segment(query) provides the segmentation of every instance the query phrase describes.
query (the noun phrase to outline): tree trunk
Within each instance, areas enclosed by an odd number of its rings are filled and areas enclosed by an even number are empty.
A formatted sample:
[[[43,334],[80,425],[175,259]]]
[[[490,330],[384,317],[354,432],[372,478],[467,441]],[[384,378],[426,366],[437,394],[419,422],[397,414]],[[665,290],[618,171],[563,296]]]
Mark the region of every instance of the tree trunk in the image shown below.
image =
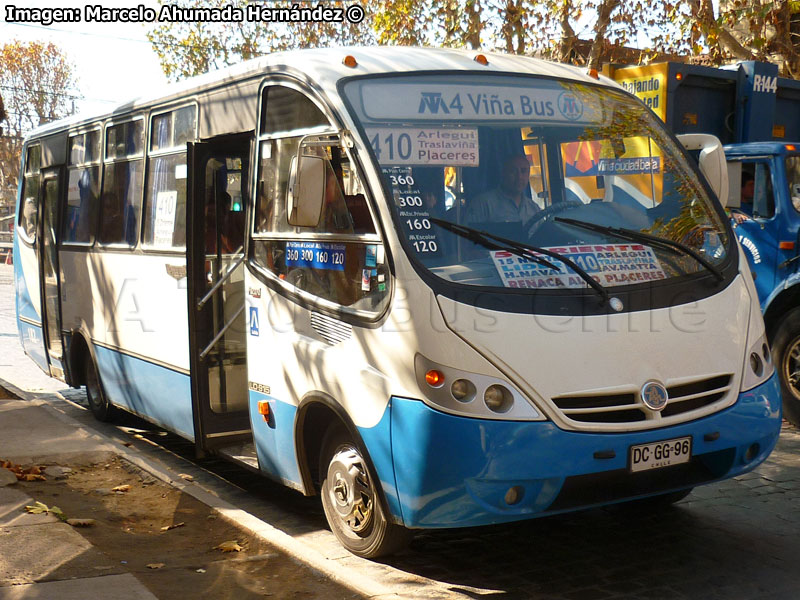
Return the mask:
[[[588,57],[587,64],[588,69],[600,70],[600,60],[605,43],[605,38],[608,27],[611,21],[611,15],[616,8],[621,4],[621,0],[604,0],[598,9],[598,16],[597,23],[595,27],[595,37]]]
[[[569,63],[573,62],[574,46],[577,37],[571,25],[569,18],[572,11],[572,5],[571,0],[562,0],[560,13],[561,39],[559,46],[559,50],[558,61],[565,63]]]

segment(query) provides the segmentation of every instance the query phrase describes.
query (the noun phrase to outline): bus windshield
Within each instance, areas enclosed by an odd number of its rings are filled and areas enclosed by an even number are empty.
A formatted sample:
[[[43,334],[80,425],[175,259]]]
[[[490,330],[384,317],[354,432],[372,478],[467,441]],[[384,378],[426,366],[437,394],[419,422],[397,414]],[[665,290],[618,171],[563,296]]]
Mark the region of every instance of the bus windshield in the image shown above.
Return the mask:
[[[587,288],[587,274],[603,287],[648,283],[710,270],[716,273],[730,250],[725,223],[681,151],[645,106],[617,90],[568,81],[530,77],[415,76],[353,80],[343,88],[370,144],[386,184],[397,227],[409,253],[433,273],[448,281],[465,285],[523,289]],[[585,271],[580,277],[574,265]]]

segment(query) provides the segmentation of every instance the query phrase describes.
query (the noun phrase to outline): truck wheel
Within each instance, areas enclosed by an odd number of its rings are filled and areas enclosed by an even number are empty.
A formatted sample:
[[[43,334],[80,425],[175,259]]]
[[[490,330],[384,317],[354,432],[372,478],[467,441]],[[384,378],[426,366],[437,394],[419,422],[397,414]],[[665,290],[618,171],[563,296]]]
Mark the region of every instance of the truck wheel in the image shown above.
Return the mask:
[[[324,512],[332,531],[343,546],[355,555],[367,558],[375,558],[396,552],[405,547],[413,536],[409,529],[390,523],[384,514],[376,485],[369,473],[361,450],[351,439],[343,425],[335,424],[328,429],[323,439],[320,461],[321,495]]]
[[[773,362],[778,370],[782,393],[783,415],[786,419],[796,426],[800,426],[800,308],[795,308],[782,319],[777,326],[772,344]]]
[[[87,398],[90,409],[96,419],[102,422],[108,422],[112,421],[115,415],[115,409],[108,400],[105,394],[93,359],[91,355],[87,355],[84,361],[84,370]]]

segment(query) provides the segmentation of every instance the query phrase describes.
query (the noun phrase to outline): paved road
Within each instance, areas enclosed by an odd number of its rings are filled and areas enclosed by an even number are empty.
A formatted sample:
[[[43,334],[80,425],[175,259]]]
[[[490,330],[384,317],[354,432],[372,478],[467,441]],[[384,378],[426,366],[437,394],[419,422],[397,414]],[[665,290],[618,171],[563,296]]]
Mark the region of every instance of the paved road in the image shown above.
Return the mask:
[[[213,461],[189,467],[185,461],[191,454],[191,446],[130,419],[119,429],[96,423],[99,430],[133,445],[184,472],[192,468],[201,484],[251,514],[287,532],[340,566],[343,573],[358,573],[404,598],[528,598],[564,600],[615,600],[621,598],[731,600],[800,599],[800,431],[785,425],[778,447],[766,463],[752,473],[730,481],[698,488],[685,500],[670,509],[656,511],[625,506],[595,510],[497,527],[418,534],[408,551],[381,564],[362,560],[343,553],[324,526],[324,519],[315,499],[307,499],[265,480],[255,479],[244,471]],[[0,266],[0,375],[21,366],[13,330],[13,310],[8,269]],[[58,407],[85,423],[93,423],[81,407],[63,402]],[[49,380],[32,375],[31,386],[42,390]],[[80,405],[83,395],[72,391],[70,397]]]

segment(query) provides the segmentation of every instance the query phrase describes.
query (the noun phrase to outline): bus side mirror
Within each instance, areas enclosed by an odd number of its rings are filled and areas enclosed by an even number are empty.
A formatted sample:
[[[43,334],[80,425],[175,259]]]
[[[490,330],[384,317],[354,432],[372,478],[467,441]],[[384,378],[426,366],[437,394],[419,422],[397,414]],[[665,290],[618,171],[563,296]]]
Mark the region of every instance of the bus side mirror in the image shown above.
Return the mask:
[[[720,140],[715,136],[708,134],[685,134],[676,136],[686,149],[690,151],[699,151],[699,164],[700,170],[717,196],[723,207],[727,205],[729,184],[726,159]]]
[[[322,210],[326,183],[325,179],[326,175],[325,162],[324,158],[317,156],[294,156],[291,163],[288,190],[288,223],[293,226],[300,227],[316,227],[319,223]]]

